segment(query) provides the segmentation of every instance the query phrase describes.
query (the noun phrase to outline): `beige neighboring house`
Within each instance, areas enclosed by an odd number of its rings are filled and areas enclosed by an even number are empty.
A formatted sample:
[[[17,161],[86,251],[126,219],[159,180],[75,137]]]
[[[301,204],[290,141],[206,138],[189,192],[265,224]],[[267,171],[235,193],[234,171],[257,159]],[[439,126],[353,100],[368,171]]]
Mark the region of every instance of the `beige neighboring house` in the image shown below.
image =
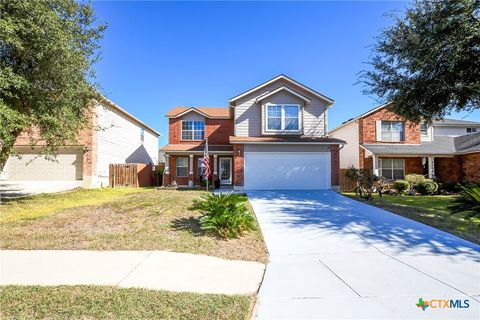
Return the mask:
[[[14,149],[18,156],[11,156],[7,161],[4,171],[0,174],[0,180],[13,181],[75,181],[84,188],[91,188],[109,186],[109,164],[116,163],[145,163],[158,164],[158,139],[161,134],[108,99],[104,99],[99,102],[95,100],[89,113],[88,128],[81,131],[78,135],[77,143],[60,147],[58,155],[55,161],[48,160],[40,154],[41,142],[32,148],[31,141],[38,141],[38,134],[33,130],[23,132],[17,139]]]

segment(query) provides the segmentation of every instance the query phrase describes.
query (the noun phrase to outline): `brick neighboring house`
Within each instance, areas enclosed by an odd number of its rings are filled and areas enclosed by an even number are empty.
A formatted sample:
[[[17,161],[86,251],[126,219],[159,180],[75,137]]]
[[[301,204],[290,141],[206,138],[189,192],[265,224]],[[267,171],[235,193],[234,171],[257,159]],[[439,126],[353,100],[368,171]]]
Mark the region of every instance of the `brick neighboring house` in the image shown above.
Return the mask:
[[[375,174],[391,179],[399,179],[410,173],[421,174],[444,181],[475,181],[480,180],[480,122],[451,119],[436,121],[431,125],[409,123],[388,109],[389,103],[375,108],[355,118],[350,119],[329,132],[329,136],[347,141],[347,145],[340,152],[340,168],[345,169],[351,166],[358,168],[371,168]]]
[[[327,137],[327,114],[334,101],[285,75],[280,75],[230,99],[228,108],[190,107],[175,107],[165,115],[169,118],[169,143],[160,149],[166,159],[164,184],[168,185],[174,182],[180,186],[187,186],[190,181],[195,185],[201,184],[203,170],[202,161],[205,143],[208,138],[211,169],[214,181],[218,179],[221,185],[230,186],[237,190],[314,189],[339,189],[339,147],[344,141]]]
[[[41,155],[42,142],[39,138],[38,132],[33,128],[22,133],[17,139],[14,145],[14,150],[19,156],[12,156],[8,159],[3,172],[0,172],[0,180],[15,181],[36,181],[40,180],[51,181],[77,181],[80,186],[87,188],[109,186],[109,163],[158,163],[158,141],[159,133],[108,99],[104,99],[100,102],[94,101],[89,109],[88,116],[88,125],[79,133],[75,144],[60,146],[55,161],[48,160]]]

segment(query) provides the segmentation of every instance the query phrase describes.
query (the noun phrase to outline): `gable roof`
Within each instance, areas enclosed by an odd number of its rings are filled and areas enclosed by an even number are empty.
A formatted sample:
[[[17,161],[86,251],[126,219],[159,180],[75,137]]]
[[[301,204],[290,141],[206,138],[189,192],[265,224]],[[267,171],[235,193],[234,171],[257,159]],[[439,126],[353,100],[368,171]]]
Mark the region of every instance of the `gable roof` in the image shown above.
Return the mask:
[[[281,74],[265,82],[246,91],[238,95],[233,97],[229,100],[230,104],[239,99],[247,95],[268,85],[278,80],[282,79],[287,81],[297,86],[310,93],[327,102],[328,105],[332,105],[334,102],[334,100],[324,95],[320,94],[320,93],[289,77],[283,74]]]
[[[149,126],[128,112],[116,104],[114,102],[103,96],[102,95],[98,102],[102,103],[102,102],[106,104],[113,109],[117,110],[117,111],[125,116],[134,122],[135,122],[144,128],[153,133],[157,136],[161,136],[161,133]]]
[[[329,133],[330,133],[339,129],[342,127],[343,127],[352,122],[369,115],[379,110],[388,106],[392,102],[388,102],[384,104],[383,104],[372,109],[356,117],[348,119],[335,128],[329,131]]]
[[[286,91],[295,96],[303,100],[308,104],[309,104],[311,100],[303,95],[293,90],[286,86],[282,86],[272,91],[268,91],[256,97],[255,100],[257,102],[262,100],[277,93],[281,91]]]
[[[471,121],[455,119],[447,118],[445,118],[442,120],[433,121],[433,125],[436,126],[469,126],[471,125],[476,126],[480,126],[480,122]]]
[[[166,117],[171,118],[176,118],[186,114],[190,112],[195,112],[199,114],[208,118],[226,119],[230,119],[230,112],[229,108],[201,107],[186,107],[180,106],[182,107],[175,107],[166,113]]]

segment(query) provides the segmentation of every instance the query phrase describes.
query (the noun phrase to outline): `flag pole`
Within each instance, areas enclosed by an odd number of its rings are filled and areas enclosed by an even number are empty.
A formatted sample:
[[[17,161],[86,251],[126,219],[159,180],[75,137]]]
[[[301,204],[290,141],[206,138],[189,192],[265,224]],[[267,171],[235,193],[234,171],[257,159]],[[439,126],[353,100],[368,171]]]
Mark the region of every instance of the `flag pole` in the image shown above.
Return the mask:
[[[206,190],[208,193],[209,189],[209,175],[207,175],[206,178]],[[206,138],[206,152],[207,150],[206,156],[209,157],[208,148],[208,138]],[[209,172],[210,172],[210,170],[206,171]]]

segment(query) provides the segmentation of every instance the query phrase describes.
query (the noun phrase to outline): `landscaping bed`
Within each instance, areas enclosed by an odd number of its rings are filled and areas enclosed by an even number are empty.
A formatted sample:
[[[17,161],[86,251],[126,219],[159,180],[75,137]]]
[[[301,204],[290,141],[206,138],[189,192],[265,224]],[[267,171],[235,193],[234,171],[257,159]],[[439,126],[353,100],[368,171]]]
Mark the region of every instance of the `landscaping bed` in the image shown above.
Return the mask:
[[[251,313],[254,297],[250,296],[233,296],[206,294],[180,293],[153,290],[90,286],[59,286],[51,287],[29,286],[8,286],[0,288],[1,292],[0,299],[0,319],[7,319],[190,319],[194,320],[201,319],[247,319]]]
[[[112,189],[77,190],[59,194],[38,195],[26,198],[12,200],[0,205],[0,249],[77,249],[100,250],[167,250],[209,255],[232,259],[251,260],[263,262],[267,260],[266,248],[260,231],[257,224],[257,230],[246,233],[240,238],[226,240],[212,235],[208,235],[200,228],[199,219],[200,214],[189,210],[193,199],[197,199],[204,191],[157,190],[150,188],[120,188]]]
[[[456,197],[455,195],[443,196],[429,196],[385,195],[379,198],[378,194],[373,194],[373,199],[370,201],[364,200],[353,193],[342,193],[346,196],[381,208],[386,210],[434,227],[453,234],[473,242],[480,244],[480,218],[474,217],[468,220],[464,218],[466,214],[458,213],[452,215],[448,207]]]

